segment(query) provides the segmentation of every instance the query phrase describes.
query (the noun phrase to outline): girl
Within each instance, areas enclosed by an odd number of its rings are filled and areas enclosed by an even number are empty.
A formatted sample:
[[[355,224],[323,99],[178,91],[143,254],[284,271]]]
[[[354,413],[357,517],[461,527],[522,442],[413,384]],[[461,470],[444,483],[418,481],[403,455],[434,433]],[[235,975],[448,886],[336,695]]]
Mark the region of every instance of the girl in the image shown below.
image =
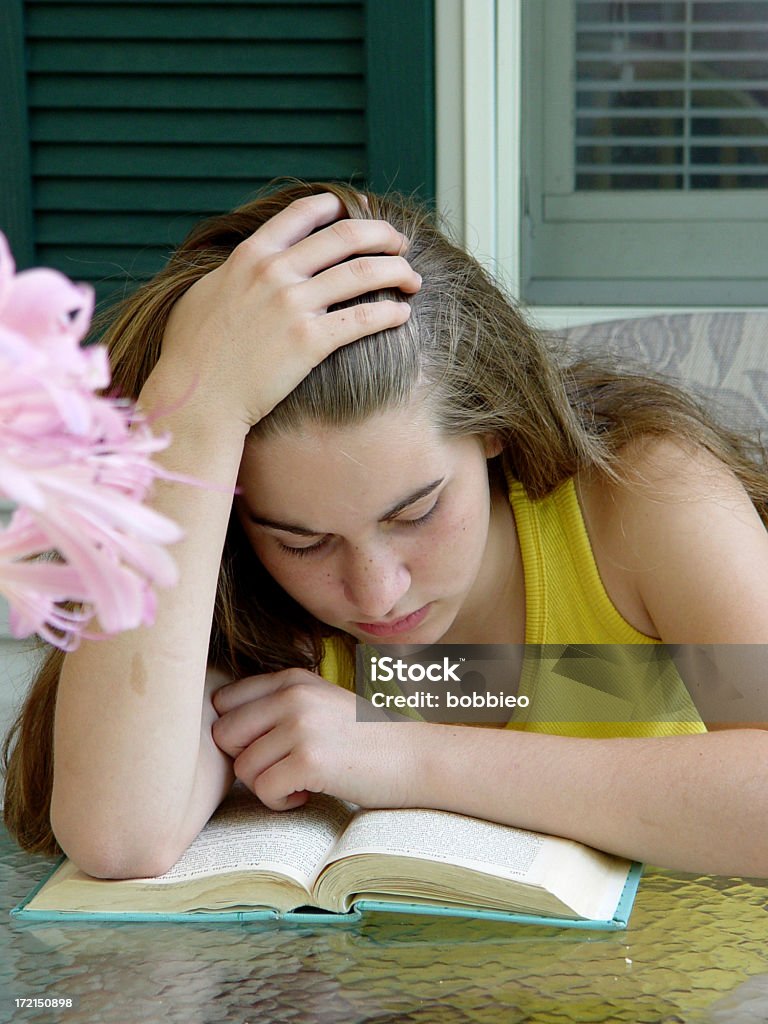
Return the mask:
[[[203,478],[212,488],[158,485],[155,505],[183,526],[178,589],[161,594],[155,626],[52,655],[36,681],[7,749],[6,821],[24,847],[50,853],[60,846],[83,870],[100,877],[160,874],[179,858],[237,777],[275,810],[299,806],[313,792],[327,792],[365,806],[441,808],[571,837],[609,851],[677,868],[722,873],[768,875],[768,735],[760,728],[705,730],[709,685],[694,679],[695,709],[662,644],[763,645],[768,637],[768,475],[739,440],[713,427],[690,400],[664,384],[583,363],[564,368],[470,257],[447,241],[427,214],[398,199],[362,195],[342,185],[292,185],[198,227],[157,277],[126,302],[109,334],[115,384],[173,435],[165,460],[170,470]],[[519,684],[531,694],[533,711],[507,728],[356,721],[351,656],[355,641],[405,643],[525,643],[543,656]],[[594,662],[568,658],[569,645],[598,645],[641,654],[607,673]],[[758,653],[741,671],[740,684],[762,685],[761,646],[737,648]]]

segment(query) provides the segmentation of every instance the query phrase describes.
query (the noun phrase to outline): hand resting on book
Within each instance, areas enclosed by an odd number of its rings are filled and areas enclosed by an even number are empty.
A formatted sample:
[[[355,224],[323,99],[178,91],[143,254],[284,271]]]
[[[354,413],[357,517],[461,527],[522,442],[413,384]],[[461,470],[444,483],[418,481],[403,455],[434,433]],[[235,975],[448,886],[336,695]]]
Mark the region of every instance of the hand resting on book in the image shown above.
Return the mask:
[[[391,722],[358,722],[355,695],[304,669],[289,669],[274,673],[247,677],[221,688],[212,699],[220,718],[213,724],[213,737],[220,749],[234,759],[235,774],[265,805],[276,810],[287,810],[304,804],[311,793],[327,793],[363,807],[394,808],[415,806],[414,785],[425,755],[427,724],[420,723],[418,738],[409,727],[394,728]]]

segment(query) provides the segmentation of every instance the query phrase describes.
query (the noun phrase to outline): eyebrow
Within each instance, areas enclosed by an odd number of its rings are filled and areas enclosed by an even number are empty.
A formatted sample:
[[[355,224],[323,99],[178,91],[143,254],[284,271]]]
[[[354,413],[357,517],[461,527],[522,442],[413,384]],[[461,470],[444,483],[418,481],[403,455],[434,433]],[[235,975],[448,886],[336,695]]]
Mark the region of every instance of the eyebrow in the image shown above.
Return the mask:
[[[445,476],[424,486],[397,503],[381,516],[379,521],[384,522],[394,519],[403,511],[431,493],[444,482]],[[259,516],[249,511],[249,517],[255,524],[304,537],[324,536],[324,531],[316,530],[299,525],[270,519],[266,517]]]

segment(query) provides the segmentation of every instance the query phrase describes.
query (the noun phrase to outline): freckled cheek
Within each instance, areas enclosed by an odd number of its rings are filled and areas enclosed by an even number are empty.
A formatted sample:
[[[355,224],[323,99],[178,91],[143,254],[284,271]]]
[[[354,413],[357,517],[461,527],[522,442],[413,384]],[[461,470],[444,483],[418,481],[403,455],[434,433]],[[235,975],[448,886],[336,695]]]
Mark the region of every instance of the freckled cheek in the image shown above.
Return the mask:
[[[422,583],[432,580],[439,584],[451,580],[457,581],[474,572],[474,564],[484,547],[484,534],[470,515],[458,512],[454,515],[445,517],[438,527],[417,539],[409,555],[408,562],[413,578]]]

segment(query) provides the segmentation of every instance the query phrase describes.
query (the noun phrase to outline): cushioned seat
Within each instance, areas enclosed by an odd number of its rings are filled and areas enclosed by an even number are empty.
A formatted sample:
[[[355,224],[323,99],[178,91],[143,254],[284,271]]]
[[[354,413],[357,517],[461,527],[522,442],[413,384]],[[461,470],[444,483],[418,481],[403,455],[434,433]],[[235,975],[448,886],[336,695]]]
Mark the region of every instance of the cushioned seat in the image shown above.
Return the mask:
[[[711,410],[728,425],[751,433],[760,429],[764,441],[768,440],[768,313],[703,312],[690,314],[660,315],[578,326],[556,333],[571,350],[595,352],[609,351],[628,367],[650,368],[681,383],[704,399]]]

